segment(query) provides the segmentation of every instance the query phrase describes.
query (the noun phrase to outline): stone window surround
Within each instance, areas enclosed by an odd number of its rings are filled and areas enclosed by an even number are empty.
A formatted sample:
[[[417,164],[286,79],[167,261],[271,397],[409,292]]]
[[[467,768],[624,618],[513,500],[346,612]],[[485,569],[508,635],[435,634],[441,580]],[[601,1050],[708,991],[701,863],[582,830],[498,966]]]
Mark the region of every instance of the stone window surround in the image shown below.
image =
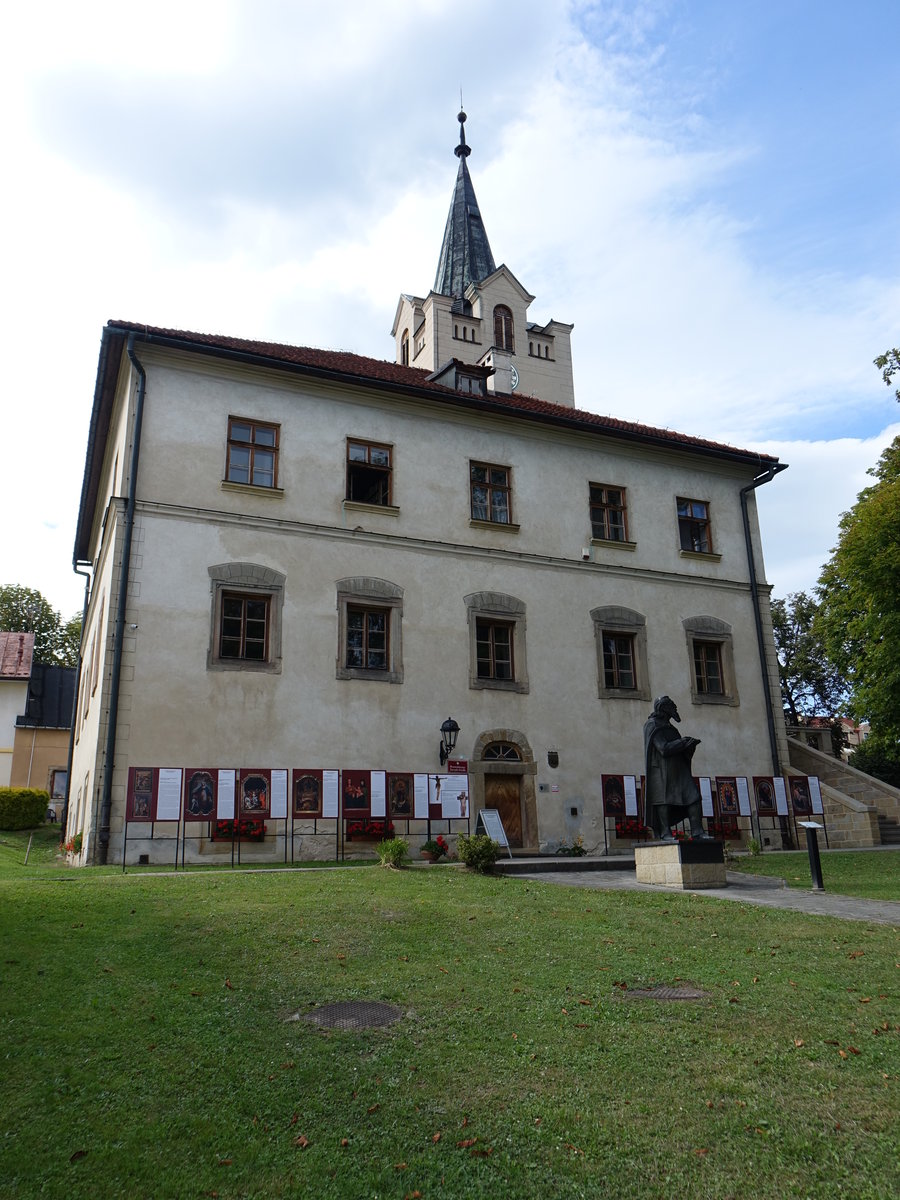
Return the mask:
[[[682,621],[685,630],[692,703],[702,705],[706,704],[736,706],[740,704],[735,674],[732,626],[718,618],[706,615],[687,618]],[[721,657],[723,693],[719,694],[702,693],[698,691],[694,660],[694,642],[712,643],[719,646]]]
[[[525,640],[526,622],[526,606],[520,599],[498,592],[484,591],[464,596],[469,633],[469,688],[477,690],[495,690],[522,693],[529,693]],[[512,627],[513,641],[513,659],[515,678],[511,680],[480,679],[477,674],[477,638],[476,627],[478,619],[504,622]]]
[[[402,631],[403,589],[389,581],[373,577],[348,577],[337,581],[338,643],[336,665],[336,678],[399,684],[403,683]],[[346,666],[347,626],[347,612],[349,606],[387,610],[389,617],[389,665],[387,670]]]
[[[209,566],[208,571],[211,583],[210,637],[207,655],[207,669],[217,671],[251,671],[278,674],[282,672],[282,616],[286,576],[272,568],[250,562],[230,562]],[[226,659],[219,657],[222,613],[222,598],[225,591],[269,599],[268,655],[265,661]]]
[[[641,614],[626,607],[613,605],[594,608],[590,613],[593,624],[597,658],[598,682],[598,696],[602,699],[619,699],[649,701],[651,697],[647,648],[646,618]],[[635,688],[611,688],[606,686],[603,657],[603,636],[605,632],[618,636],[628,636],[632,638],[636,684]]]

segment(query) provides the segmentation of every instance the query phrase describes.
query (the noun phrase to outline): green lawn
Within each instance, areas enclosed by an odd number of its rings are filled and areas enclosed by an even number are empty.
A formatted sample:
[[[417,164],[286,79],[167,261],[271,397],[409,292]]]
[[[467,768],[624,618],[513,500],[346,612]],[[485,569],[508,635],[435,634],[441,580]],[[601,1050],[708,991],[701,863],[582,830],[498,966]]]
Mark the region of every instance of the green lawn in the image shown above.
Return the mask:
[[[823,881],[826,891],[844,895],[886,900],[900,900],[900,849],[873,851],[820,851]],[[790,887],[810,889],[811,877],[808,852],[770,853],[749,857],[739,857],[728,864],[729,870],[739,870],[745,873],[784,878]]]
[[[153,875],[25,869],[2,859],[0,867],[3,943],[0,1007],[4,1058],[0,1098],[0,1196],[5,1197],[534,1197],[892,1197],[900,1193],[898,1122],[900,1101],[900,948],[895,930],[684,895],[590,891],[470,874],[458,868]],[[347,998],[386,1001],[402,1008],[404,1019],[385,1030],[327,1033],[287,1016]],[[687,982],[708,993],[699,1003],[627,999],[629,989]]]

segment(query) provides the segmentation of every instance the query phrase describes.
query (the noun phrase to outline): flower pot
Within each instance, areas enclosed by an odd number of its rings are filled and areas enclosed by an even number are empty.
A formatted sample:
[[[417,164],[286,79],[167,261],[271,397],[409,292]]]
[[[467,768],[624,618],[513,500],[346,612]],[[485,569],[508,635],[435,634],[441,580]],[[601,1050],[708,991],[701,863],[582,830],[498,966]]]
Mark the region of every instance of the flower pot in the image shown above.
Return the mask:
[[[437,861],[437,856],[433,853],[429,851],[421,850],[420,853],[420,857],[424,860],[432,863]]]

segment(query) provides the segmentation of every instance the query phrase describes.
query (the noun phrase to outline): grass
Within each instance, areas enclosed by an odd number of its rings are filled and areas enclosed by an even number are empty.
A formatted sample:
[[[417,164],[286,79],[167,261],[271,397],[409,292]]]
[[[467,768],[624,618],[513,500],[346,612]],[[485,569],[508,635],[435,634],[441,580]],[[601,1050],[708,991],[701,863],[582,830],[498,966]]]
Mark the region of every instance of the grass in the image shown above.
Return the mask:
[[[896,930],[683,895],[592,891],[475,875],[456,869],[146,875],[15,867],[0,851],[0,898],[4,926],[0,1004],[4,1061],[0,1087],[0,1197],[99,1197],[556,1197],[892,1197],[900,1192],[897,1152],[900,1075],[900,983]],[[345,1034],[284,1018],[320,1004],[349,998],[383,1001],[401,1006],[405,1018],[387,1029]],[[708,994],[697,1004],[628,1000],[627,990],[688,980]]]
[[[821,851],[822,878],[826,891],[838,894],[882,900],[900,900],[900,851]],[[739,857],[728,863],[729,869],[762,876],[783,878],[790,887],[810,889],[811,877],[808,852],[804,852],[768,853],[751,857]]]

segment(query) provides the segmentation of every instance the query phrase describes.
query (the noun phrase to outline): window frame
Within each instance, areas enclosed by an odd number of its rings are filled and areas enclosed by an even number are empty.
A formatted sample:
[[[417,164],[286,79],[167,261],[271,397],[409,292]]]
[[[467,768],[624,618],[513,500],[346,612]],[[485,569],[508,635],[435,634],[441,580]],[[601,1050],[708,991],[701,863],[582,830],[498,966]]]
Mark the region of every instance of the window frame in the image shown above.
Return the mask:
[[[390,581],[371,577],[350,577],[336,581],[336,605],[338,614],[336,678],[344,680],[360,680],[398,684],[403,683],[402,632],[403,589]],[[377,612],[385,614],[386,667],[347,666],[348,650],[349,617],[351,612]]]
[[[223,590],[221,597],[222,612],[219,624],[219,641],[217,652],[219,658],[224,661],[246,663],[268,662],[269,641],[271,626],[271,597],[266,593]],[[225,644],[236,642],[239,646],[239,653],[226,652]],[[251,632],[251,626],[258,625],[262,621],[262,638]],[[262,606],[262,616],[253,615],[250,611],[250,605]],[[258,646],[261,642],[262,654],[247,653],[250,646]],[[228,632],[230,622],[238,621],[238,633]],[[227,612],[228,605],[240,605],[240,613]]]
[[[615,699],[649,701],[651,696],[647,646],[647,623],[643,614],[622,606],[601,606],[591,610],[597,658],[598,696],[602,699]],[[628,638],[631,646],[634,684],[630,687],[624,687],[619,684],[610,685],[606,679],[604,638]]]
[[[478,460],[469,460],[469,482],[470,520],[478,524],[506,528],[514,527],[512,505],[512,490],[511,467],[488,463]],[[484,487],[487,493],[486,507],[487,513],[494,514],[494,491],[506,497],[506,520],[495,520],[493,515],[485,517],[476,516],[474,491],[476,487]],[[505,472],[506,484],[494,483],[491,477],[491,472]],[[475,480],[473,476],[476,470],[487,471],[487,481]]]
[[[476,616],[476,675],[479,680],[490,680],[494,682],[509,682],[515,680],[515,627],[511,622],[486,616]],[[487,673],[482,672],[482,666],[486,659],[481,648],[487,646]],[[498,634],[504,635],[498,639]]]
[[[346,440],[345,453],[345,503],[378,509],[388,509],[393,507],[393,445],[368,439],[348,436]],[[385,498],[381,500],[361,499],[352,495],[352,481],[358,469],[363,469],[370,474],[380,476]],[[372,462],[371,457],[373,451],[387,454],[387,465]],[[351,447],[364,448],[366,455],[365,459],[351,459]]]
[[[244,562],[228,562],[209,567],[211,602],[210,625],[210,638],[207,653],[207,669],[215,671],[249,671],[274,674],[280,674],[282,670],[282,620],[286,575],[260,564]],[[224,603],[226,598],[239,598],[251,601],[265,600],[267,607],[265,656],[261,659],[236,657],[222,654]]]
[[[592,541],[625,545],[629,544],[627,504],[627,490],[619,486],[589,482],[589,513]],[[610,513],[621,513],[621,537],[611,536],[613,528],[609,519]],[[610,492],[618,493],[621,501],[616,505],[607,498]],[[601,521],[595,520],[595,511],[601,515]],[[602,528],[603,532],[598,533],[598,525]],[[599,498],[595,498],[595,492],[600,493]]]
[[[266,421],[229,415],[227,430],[225,471],[223,483],[236,487],[244,487],[269,493],[280,491],[279,481],[280,435],[280,424]],[[272,454],[272,464],[271,483],[260,482],[254,479],[254,461],[257,451]],[[232,462],[232,449],[248,451],[248,462],[246,468],[247,480],[232,478],[232,471],[236,469]],[[233,431],[235,425],[249,426],[252,436],[247,440],[235,437]],[[273,439],[271,444],[255,441],[254,435],[257,430],[271,431]]]
[[[732,627],[728,623],[711,616],[699,616],[684,619],[683,624],[686,637],[692,703],[700,705],[713,705],[736,706],[740,703],[735,674]],[[697,668],[698,650],[715,649],[721,676],[722,692],[712,692],[705,690]]]
[[[493,347],[515,354],[514,320],[512,310],[505,304],[494,305],[493,313],[494,333]]]
[[[372,605],[348,603],[347,610],[347,640],[344,648],[345,658],[345,668],[387,671],[390,665],[390,609]],[[355,618],[362,617],[360,652],[364,661],[360,663],[350,663],[351,650],[350,635],[354,630]],[[373,648],[371,642],[378,639],[379,633],[383,639],[383,645],[380,650]],[[375,617],[380,618],[384,627],[379,631],[372,626]],[[376,655],[383,655],[384,665],[380,666],[374,664],[372,660]]]
[[[675,496],[676,514],[680,553],[688,555],[700,555],[706,558],[717,558],[712,533],[711,502],[682,496]],[[702,518],[692,511],[684,514],[680,511],[682,506],[701,507],[704,511]],[[697,530],[703,531],[697,536]]]
[[[493,690],[514,692],[524,694],[529,692],[526,651],[526,605],[518,598],[502,593],[484,591],[464,596],[469,632],[469,687],[474,690]],[[478,624],[496,627],[504,626],[510,630],[510,652],[512,679],[500,679],[478,675]]]

